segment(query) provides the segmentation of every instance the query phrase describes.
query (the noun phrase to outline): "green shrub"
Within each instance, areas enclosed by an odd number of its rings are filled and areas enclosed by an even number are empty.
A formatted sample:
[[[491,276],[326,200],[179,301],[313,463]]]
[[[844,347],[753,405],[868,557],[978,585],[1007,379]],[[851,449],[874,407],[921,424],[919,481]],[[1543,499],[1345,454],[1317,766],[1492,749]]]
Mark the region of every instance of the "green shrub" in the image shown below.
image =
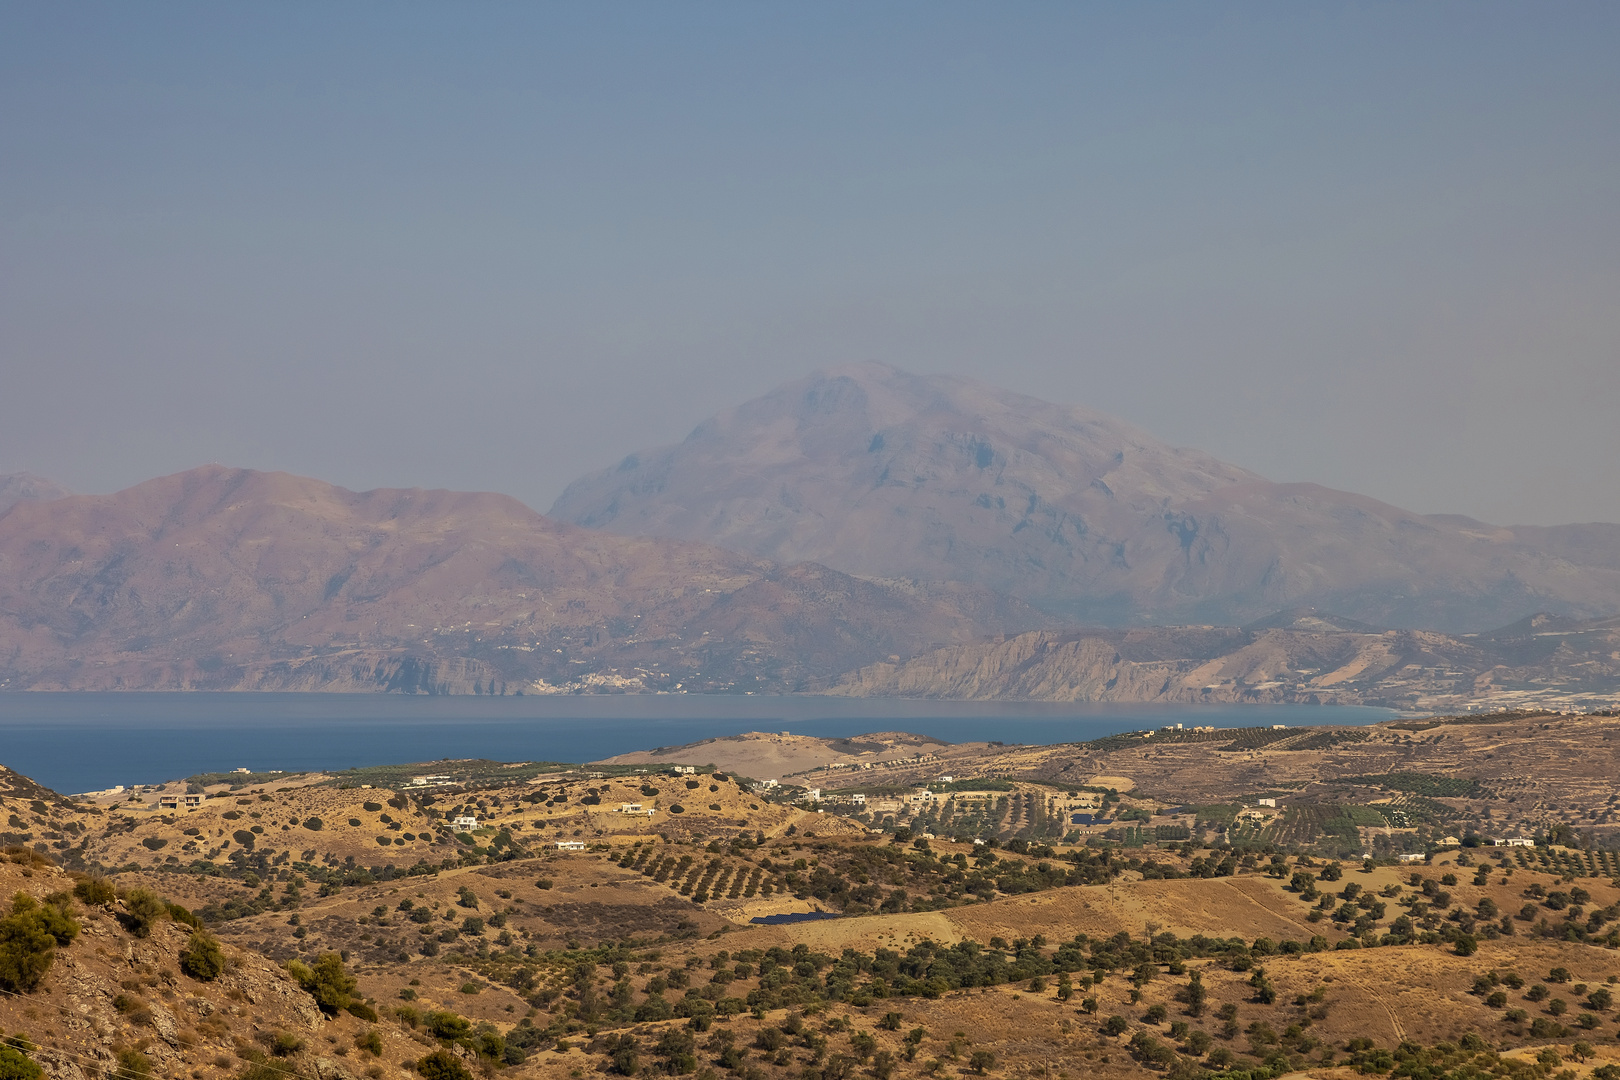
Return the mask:
[[[190,911],[181,905],[171,902],[166,902],[166,906],[170,920],[190,926],[196,929],[202,929],[203,925],[200,919]]]
[[[193,978],[205,982],[213,981],[225,970],[225,957],[217,939],[203,929],[196,929],[193,933],[187,946],[180,954],[180,966],[182,971]]]
[[[312,816],[302,823],[303,828],[313,831],[321,831],[324,827],[324,823],[321,818]]]
[[[78,880],[73,891],[75,897],[87,905],[104,906],[111,906],[116,899],[116,892],[112,885],[103,878],[92,877]]]
[[[160,837],[146,837],[141,840],[141,845],[151,851],[158,851],[167,845],[168,840]]]
[[[46,932],[51,934],[57,945],[66,946],[78,936],[80,927],[73,917],[74,913],[67,893],[53,894],[41,905],[25,894],[19,893],[14,900],[14,912],[28,912]]]
[[[79,928],[58,909],[48,905],[43,907],[26,894],[18,893],[14,900],[11,914],[0,920],[0,988],[13,992],[30,992],[38,986],[54,962],[54,950],[61,936],[70,941]]]
[[[376,1057],[380,1057],[383,1051],[383,1043],[376,1029],[372,1028],[356,1038],[354,1044],[357,1049],[365,1051]]]
[[[0,1080],[40,1080],[42,1073],[41,1067],[20,1050],[0,1042]]]
[[[291,1032],[276,1032],[270,1042],[271,1053],[278,1057],[288,1057],[302,1049],[304,1044],[301,1038]]]
[[[289,961],[286,968],[314,998],[318,1006],[330,1016],[347,1008],[357,984],[355,979],[344,970],[341,958],[335,951],[320,955],[312,969],[297,961]]]
[[[472,1074],[453,1053],[444,1049],[438,1049],[421,1058],[416,1064],[416,1070],[424,1080],[472,1080]]]
[[[363,803],[363,809],[367,812],[375,813],[380,812],[383,808],[381,803],[368,801]]]
[[[152,1074],[152,1061],[136,1049],[126,1049],[118,1052],[116,1059],[117,1064],[110,1072],[111,1080],[149,1080]]]
[[[123,898],[125,911],[120,920],[131,934],[139,939],[149,937],[153,924],[168,916],[168,905],[151,892],[141,889],[133,889],[126,892]]]
[[[346,1007],[346,1011],[356,1017],[371,1023],[377,1022],[378,1014],[371,1006],[361,1001],[356,1000],[349,1003]]]
[[[471,1026],[468,1020],[452,1012],[445,1011],[429,1013],[425,1021],[429,1031],[434,1037],[447,1041],[453,1041],[467,1037],[471,1031]]]

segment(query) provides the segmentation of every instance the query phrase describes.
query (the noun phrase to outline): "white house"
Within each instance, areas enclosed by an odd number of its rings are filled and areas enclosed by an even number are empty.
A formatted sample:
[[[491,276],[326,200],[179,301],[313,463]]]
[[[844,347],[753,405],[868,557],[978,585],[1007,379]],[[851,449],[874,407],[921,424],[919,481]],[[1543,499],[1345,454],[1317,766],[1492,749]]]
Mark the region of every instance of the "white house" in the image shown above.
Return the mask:
[[[809,788],[806,793],[806,798],[811,801],[819,801],[821,797],[821,790],[818,788]]]
[[[1524,837],[1510,837],[1495,840],[1495,846],[1504,847],[1512,847],[1535,848],[1535,842],[1533,839]]]
[[[563,851],[583,851],[586,845],[583,841],[573,840],[560,840],[556,842],[556,850]]]
[[[849,796],[849,800],[853,805],[864,806],[867,800],[865,795],[857,793]]]
[[[1425,860],[1427,856],[1422,853],[1405,853],[1397,856],[1399,862],[1406,863],[1412,863],[1421,862]]]
[[[642,814],[645,806],[641,803],[621,803],[618,810],[622,814]]]
[[[1275,798],[1260,798],[1256,800],[1258,806],[1274,808],[1276,807],[1276,802]]]
[[[463,814],[454,818],[451,823],[452,831],[459,833],[470,832],[478,827],[478,820],[476,816]]]

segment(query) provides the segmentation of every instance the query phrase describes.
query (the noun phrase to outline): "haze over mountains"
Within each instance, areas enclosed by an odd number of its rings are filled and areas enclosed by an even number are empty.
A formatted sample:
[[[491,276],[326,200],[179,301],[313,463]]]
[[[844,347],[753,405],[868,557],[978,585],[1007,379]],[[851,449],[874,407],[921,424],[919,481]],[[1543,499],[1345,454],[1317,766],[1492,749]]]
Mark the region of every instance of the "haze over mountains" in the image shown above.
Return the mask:
[[[1113,418],[1074,406],[1060,406],[960,378],[912,375],[882,364],[865,364],[816,374],[707,419],[679,445],[643,450],[568,487],[550,514],[596,530],[706,542],[778,561],[809,560],[862,576],[969,582],[1024,599],[1058,619],[1086,624],[1203,623],[1238,625],[1283,609],[1310,606],[1381,626],[1480,632],[1540,611],[1595,618],[1620,612],[1620,524],[1509,529],[1455,516],[1420,515],[1362,496],[1306,483],[1276,483],[1195,450],[1177,448]]]
[[[1325,701],[1427,707],[1562,700],[1589,706],[1620,690],[1620,525],[1503,528],[1455,517],[1425,516],[1315,485],[1274,483],[1197,451],[1175,448],[1112,418],[958,380],[865,365],[815,375],[710,419],[680,445],[641,453],[569,487],[547,518],[503,495],[410,489],[354,492],[300,476],[207,466],[102,496],[71,496],[37,476],[0,477],[0,689],[302,689],[466,693],[825,691],[837,694],[1140,701]]]
[[[785,690],[885,657],[1035,624],[1033,612],[973,587],[916,588],[863,581],[814,565],[783,566],[690,542],[625,538],[550,521],[505,495],[416,490],[350,491],[300,477],[210,466],[144,483],[116,494],[19,502],[0,517],[0,687],[92,689],[307,689],[501,693],[575,689]]]

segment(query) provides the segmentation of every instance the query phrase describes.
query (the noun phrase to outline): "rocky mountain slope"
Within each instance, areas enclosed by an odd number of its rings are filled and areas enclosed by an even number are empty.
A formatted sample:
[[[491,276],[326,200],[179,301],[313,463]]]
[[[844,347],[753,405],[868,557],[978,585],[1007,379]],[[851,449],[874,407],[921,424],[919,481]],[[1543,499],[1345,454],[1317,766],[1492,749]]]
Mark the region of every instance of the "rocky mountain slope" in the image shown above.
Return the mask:
[[[918,587],[870,582],[811,564],[784,566],[698,544],[591,532],[547,519],[503,495],[385,489],[359,493],[291,475],[208,467],[151,481],[112,495],[18,502],[0,517],[0,688],[297,689],[547,693],[561,689],[787,689],[889,656],[1035,624],[1029,610],[970,586]]]
[[[1542,611],[1596,618],[1620,613],[1620,524],[1506,529],[1459,517],[1418,515],[1368,498],[1309,484],[1277,484],[1197,451],[1177,448],[1101,413],[1046,402],[959,378],[914,376],[876,363],[820,373],[710,418],[678,445],[641,451],[568,487],[550,513],[576,524],[623,534],[702,541],[780,561],[810,560],[861,576],[970,582],[1029,601],[1058,617],[1089,624],[1196,622],[1240,624],[1281,609],[1311,605],[1384,626],[1477,631]]]
[[[1175,627],[1065,632],[1036,631],[1004,639],[942,648],[899,663],[879,662],[838,681],[830,692],[849,695],[1065,701],[1366,704],[1408,709],[1453,709],[1475,703],[1503,708],[1521,705],[1607,707],[1620,698],[1620,619],[1584,622],[1542,615],[1484,635],[1457,636],[1425,631],[1380,630],[1304,610],[1243,628]]]

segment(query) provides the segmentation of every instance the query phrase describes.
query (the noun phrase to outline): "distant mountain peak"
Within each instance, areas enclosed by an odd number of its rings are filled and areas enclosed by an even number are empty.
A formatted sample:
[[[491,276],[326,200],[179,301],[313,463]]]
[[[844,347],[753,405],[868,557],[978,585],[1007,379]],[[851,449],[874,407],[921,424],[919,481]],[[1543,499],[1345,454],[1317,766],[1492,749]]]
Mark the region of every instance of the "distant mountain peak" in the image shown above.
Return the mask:
[[[53,481],[30,473],[0,474],[0,515],[4,513],[18,502],[47,501],[65,497],[72,493]]]
[[[1538,531],[1414,513],[1362,496],[1305,483],[1279,484],[1193,449],[1176,447],[1114,417],[953,376],[917,375],[877,362],[819,371],[710,417],[679,444],[642,450],[569,486],[549,512],[565,521],[622,534],[702,541],[782,562],[812,561],[869,578],[968,582],[1028,601],[1059,621],[1117,625],[1152,622],[1241,624],[1300,607],[1313,607],[1358,624],[1479,631],[1543,609],[1586,618],[1620,613],[1620,526],[1574,526]]]

